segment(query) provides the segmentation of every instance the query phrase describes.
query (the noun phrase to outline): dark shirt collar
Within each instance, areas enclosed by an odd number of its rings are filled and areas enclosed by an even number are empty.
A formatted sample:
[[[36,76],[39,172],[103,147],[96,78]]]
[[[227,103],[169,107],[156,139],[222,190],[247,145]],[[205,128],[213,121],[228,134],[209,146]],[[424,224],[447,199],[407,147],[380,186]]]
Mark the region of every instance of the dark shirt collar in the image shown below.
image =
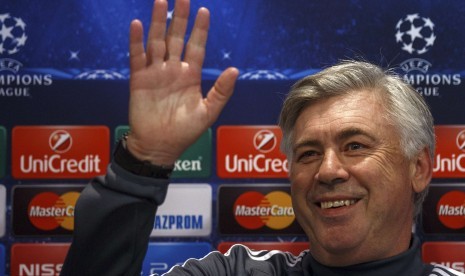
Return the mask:
[[[420,241],[417,236],[413,236],[410,247],[408,250],[400,254],[386,259],[344,267],[330,267],[323,265],[318,262],[309,254],[305,257],[303,265],[309,268],[309,275],[322,276],[350,276],[354,275],[359,276],[375,275],[378,276],[403,276],[428,275],[432,268],[432,266],[423,263],[420,255]]]

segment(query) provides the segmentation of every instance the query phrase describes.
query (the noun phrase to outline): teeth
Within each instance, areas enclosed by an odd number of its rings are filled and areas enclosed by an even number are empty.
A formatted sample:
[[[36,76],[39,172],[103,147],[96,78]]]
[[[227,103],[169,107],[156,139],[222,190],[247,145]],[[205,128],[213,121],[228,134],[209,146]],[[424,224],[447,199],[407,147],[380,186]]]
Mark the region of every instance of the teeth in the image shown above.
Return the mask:
[[[321,208],[324,209],[335,208],[345,206],[349,206],[355,204],[356,200],[340,200],[336,201],[333,201],[321,202]]]

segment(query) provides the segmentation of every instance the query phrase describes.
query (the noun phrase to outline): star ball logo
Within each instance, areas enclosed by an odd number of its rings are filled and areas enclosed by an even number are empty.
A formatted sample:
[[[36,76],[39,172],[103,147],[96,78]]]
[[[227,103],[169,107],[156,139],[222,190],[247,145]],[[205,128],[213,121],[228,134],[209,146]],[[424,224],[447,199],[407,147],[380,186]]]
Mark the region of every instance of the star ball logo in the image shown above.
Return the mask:
[[[4,14],[0,14],[0,54],[7,54],[11,55],[19,52],[20,48],[24,46],[27,40],[26,29],[26,24],[21,18],[12,16],[8,13]]]
[[[266,226],[272,229],[278,230],[286,228],[294,222],[295,218],[290,195],[282,191],[277,191],[271,192],[265,195],[256,191],[251,191],[243,194],[238,197],[234,204],[234,216],[238,224],[247,229],[258,229]]]
[[[109,160],[110,151],[109,142],[109,129],[105,126],[17,126],[13,129],[12,138],[12,174],[14,178],[19,179],[50,178],[90,178],[99,175],[104,174]]]
[[[286,157],[279,149],[279,145],[282,138],[281,130],[276,126],[220,126],[217,131],[217,171],[219,176],[223,178],[246,178],[250,177],[261,178],[286,178],[288,171],[288,163]]]
[[[416,54],[421,55],[425,53],[433,46],[436,39],[434,32],[434,24],[430,18],[424,17],[419,16],[419,14],[408,14],[405,18],[401,19],[397,22],[396,29],[396,42],[402,44],[402,50],[406,51],[410,54]]]

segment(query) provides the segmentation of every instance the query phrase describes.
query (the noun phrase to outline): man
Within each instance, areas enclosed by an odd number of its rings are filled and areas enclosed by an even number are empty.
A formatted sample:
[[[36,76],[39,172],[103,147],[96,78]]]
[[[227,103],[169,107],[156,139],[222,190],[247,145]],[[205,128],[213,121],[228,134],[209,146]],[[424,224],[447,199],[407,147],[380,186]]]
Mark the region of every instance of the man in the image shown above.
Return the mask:
[[[434,150],[434,138],[432,117],[424,101],[413,89],[398,78],[370,64],[361,62],[346,62],[303,79],[293,86],[281,112],[280,125],[283,131],[283,149],[289,158],[293,205],[298,220],[309,238],[311,251],[306,250],[296,257],[284,252],[254,252],[243,246],[234,246],[225,256],[216,251],[199,260],[192,260],[171,270],[168,275],[464,275],[441,266],[423,264],[419,255],[420,241],[411,233],[414,217],[419,211],[432,175],[432,157]],[[145,51],[143,43],[141,23],[137,20],[131,23],[130,48],[131,69],[129,117],[131,132],[118,146],[106,176],[94,180],[83,192],[76,207],[74,239],[62,271],[62,275],[139,275],[157,208],[164,200],[174,162],[216,119],[232,93],[238,70],[232,67],[223,72],[205,98],[201,95],[200,78],[209,24],[209,11],[203,8],[198,11],[193,30],[184,50],[184,39],[189,9],[189,0],[177,0],[175,15],[165,37],[167,0],[156,0]]]

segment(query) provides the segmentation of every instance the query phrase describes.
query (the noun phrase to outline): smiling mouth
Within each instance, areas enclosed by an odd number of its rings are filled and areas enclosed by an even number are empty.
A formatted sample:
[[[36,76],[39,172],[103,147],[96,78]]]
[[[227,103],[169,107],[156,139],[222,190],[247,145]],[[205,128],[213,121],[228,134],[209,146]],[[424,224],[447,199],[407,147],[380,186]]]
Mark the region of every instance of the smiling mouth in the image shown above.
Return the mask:
[[[354,199],[350,200],[340,200],[330,201],[320,202],[320,205],[321,209],[339,208],[342,207],[346,206],[350,206],[356,203],[358,201]]]

